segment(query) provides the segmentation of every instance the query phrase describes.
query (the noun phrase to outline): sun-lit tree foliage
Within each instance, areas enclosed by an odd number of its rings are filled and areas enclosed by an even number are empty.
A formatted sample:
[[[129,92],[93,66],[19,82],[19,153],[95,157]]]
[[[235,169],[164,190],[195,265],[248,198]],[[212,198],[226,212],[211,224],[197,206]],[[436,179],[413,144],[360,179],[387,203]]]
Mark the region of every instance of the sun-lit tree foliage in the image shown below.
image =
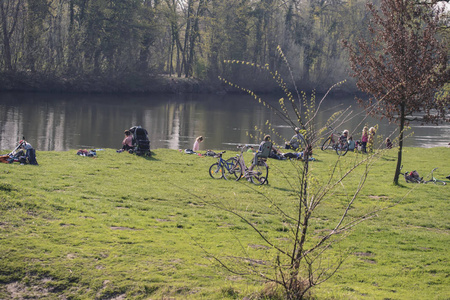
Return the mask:
[[[448,50],[437,37],[437,33],[442,23],[442,10],[436,10],[433,1],[423,2],[417,2],[406,0],[382,0],[380,11],[373,5],[368,5],[372,17],[369,29],[371,35],[366,39],[362,39],[354,46],[350,43],[344,42],[345,47],[349,50],[352,74],[357,80],[357,85],[360,90],[370,95],[368,101],[358,99],[367,107],[373,107],[369,112],[399,125],[399,144],[397,164],[393,183],[398,184],[402,159],[402,150],[405,126],[410,121],[417,120],[424,123],[436,123],[440,120],[445,120],[449,105],[449,96],[436,98],[436,93],[441,90],[444,85],[450,81],[450,70],[448,66]]]

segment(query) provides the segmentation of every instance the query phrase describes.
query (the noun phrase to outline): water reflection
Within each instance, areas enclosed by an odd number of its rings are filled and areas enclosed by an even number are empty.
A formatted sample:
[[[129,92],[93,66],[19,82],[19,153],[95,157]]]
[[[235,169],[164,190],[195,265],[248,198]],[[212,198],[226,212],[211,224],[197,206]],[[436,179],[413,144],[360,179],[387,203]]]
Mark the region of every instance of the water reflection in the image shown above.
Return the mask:
[[[238,143],[257,143],[247,135],[258,133],[254,126],[265,128],[268,121],[282,137],[273,136],[278,143],[284,143],[281,137],[290,138],[293,134],[292,129],[271,112],[246,95],[160,95],[156,96],[116,95],[84,95],[13,93],[1,93],[0,98],[0,150],[11,150],[23,136],[39,151],[55,150],[60,151],[82,148],[120,148],[124,130],[136,125],[140,125],[148,130],[152,149],[159,148],[182,149],[191,148],[196,136],[201,135],[206,138],[200,149],[233,150]],[[450,140],[450,126],[413,126],[414,135],[406,141],[406,145],[423,147],[446,146]],[[397,127],[378,120],[368,119],[361,123],[363,115],[357,115],[361,110],[353,104],[352,118],[344,126],[353,133],[355,140],[360,138],[361,127],[366,123],[370,126],[378,123],[380,134],[387,135]],[[353,99],[328,99],[316,121],[322,124],[336,111],[352,104]]]

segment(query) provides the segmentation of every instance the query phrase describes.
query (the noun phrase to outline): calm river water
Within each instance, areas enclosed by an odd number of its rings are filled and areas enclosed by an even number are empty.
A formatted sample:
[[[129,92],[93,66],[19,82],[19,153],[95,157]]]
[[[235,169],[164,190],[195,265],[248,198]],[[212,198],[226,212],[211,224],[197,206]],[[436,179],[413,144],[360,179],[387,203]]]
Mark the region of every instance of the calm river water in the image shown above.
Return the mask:
[[[0,150],[11,150],[23,136],[38,150],[45,151],[55,150],[60,151],[84,148],[109,148],[120,149],[123,136],[123,131],[137,124],[148,130],[152,149],[160,148],[181,149],[192,148],[195,137],[201,135],[205,137],[200,149],[235,150],[237,144],[254,144],[259,143],[248,135],[257,133],[255,126],[262,128],[264,133],[270,133],[277,143],[285,144],[281,137],[290,138],[293,134],[292,130],[279,118],[248,95],[139,95],[115,95],[0,93]],[[372,126],[377,123],[379,127],[378,134],[386,136],[397,127],[378,120],[367,119],[360,124],[364,114],[357,114],[361,111],[351,97],[347,99],[327,99],[323,106],[317,119],[318,125],[322,125],[332,113],[351,105],[355,116],[337,130],[349,129],[356,140],[360,138],[361,127],[365,124]],[[405,141],[407,146],[423,147],[446,146],[450,141],[450,124],[440,126],[413,126],[409,132],[414,134]],[[266,123],[270,123],[281,136],[277,137],[267,129]],[[277,97],[268,95],[266,99],[276,105]]]

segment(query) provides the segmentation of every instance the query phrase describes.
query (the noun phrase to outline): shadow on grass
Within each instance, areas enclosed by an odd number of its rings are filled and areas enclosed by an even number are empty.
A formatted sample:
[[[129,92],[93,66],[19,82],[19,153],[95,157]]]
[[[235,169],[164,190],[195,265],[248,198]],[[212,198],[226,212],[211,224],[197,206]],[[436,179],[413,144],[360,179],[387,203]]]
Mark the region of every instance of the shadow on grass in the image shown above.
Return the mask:
[[[286,188],[274,187],[272,186],[273,189],[276,190],[287,192],[295,192],[295,190]],[[270,181],[269,184],[270,186]]]
[[[150,150],[150,155],[140,155],[132,154],[135,155],[138,157],[140,157],[146,160],[151,161],[160,161],[160,159],[156,158],[157,154],[155,152],[151,151]]]
[[[385,156],[381,157],[381,160],[388,161],[396,161],[396,159],[395,158],[383,157]]]

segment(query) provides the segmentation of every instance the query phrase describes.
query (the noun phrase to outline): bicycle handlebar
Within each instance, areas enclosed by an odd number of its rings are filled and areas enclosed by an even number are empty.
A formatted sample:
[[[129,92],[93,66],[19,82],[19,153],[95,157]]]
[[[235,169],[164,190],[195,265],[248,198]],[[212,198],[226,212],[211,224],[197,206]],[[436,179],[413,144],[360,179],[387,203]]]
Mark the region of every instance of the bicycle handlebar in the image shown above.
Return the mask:
[[[225,151],[221,151],[223,152],[215,153],[217,154],[213,156],[215,157],[222,157],[223,154],[227,152]]]

